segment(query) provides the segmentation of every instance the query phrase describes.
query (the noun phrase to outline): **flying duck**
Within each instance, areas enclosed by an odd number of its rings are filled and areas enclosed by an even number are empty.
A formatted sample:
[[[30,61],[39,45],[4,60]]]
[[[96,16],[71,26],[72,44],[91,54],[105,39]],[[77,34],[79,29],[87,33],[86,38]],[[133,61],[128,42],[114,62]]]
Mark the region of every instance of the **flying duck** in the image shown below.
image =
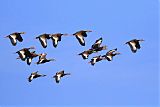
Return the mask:
[[[141,40],[134,39],[132,40],[131,40],[125,43],[126,44],[128,44],[129,45],[132,52],[134,53],[138,52],[136,51],[141,48],[140,43],[140,42],[145,40],[141,39]]]
[[[26,59],[28,60],[26,61],[28,65],[30,65],[32,61],[32,59],[40,55],[38,54],[36,54],[35,51],[31,52],[30,53]],[[22,59],[19,57],[17,58],[15,59]]]
[[[93,32],[89,30],[82,30],[80,31],[79,31],[73,34],[75,37],[76,35],[76,37],[81,45],[84,46],[85,46],[85,42],[84,37],[87,37],[87,32]]]
[[[11,34],[5,37],[5,38],[9,38],[13,46],[16,46],[17,42],[17,40],[20,42],[24,41],[23,40],[22,36],[21,35],[21,34],[25,34],[25,32],[15,32]]]
[[[112,61],[114,55],[115,56],[120,54],[120,53],[115,51],[117,51],[117,47],[116,49],[113,49],[107,52],[106,55],[101,56],[103,57],[109,61]]]
[[[64,70],[61,71],[56,73],[53,77],[53,79],[54,77],[57,84],[58,82],[59,84],[61,77],[68,75],[72,75],[69,73],[64,73]]]
[[[57,46],[59,41],[61,41],[62,34],[63,35],[68,35],[66,34],[57,33],[55,34],[50,34],[50,38],[52,39],[53,45],[56,49]]]
[[[93,57],[89,63],[91,63],[92,66],[94,66],[96,62],[98,62],[104,59],[103,56],[102,58],[100,54],[99,56],[97,56]]]
[[[77,54],[80,55],[81,55],[83,59],[88,59],[89,55],[93,53],[93,51],[94,50],[90,49],[86,51],[82,51],[84,52]]]
[[[99,48],[102,43],[103,39],[102,37],[98,39],[97,39],[94,44],[93,44],[91,48],[94,49]]]
[[[48,54],[45,53],[41,53],[43,54],[39,54],[39,58],[38,62],[35,63],[37,64],[41,64],[52,61],[55,61],[55,59],[47,59],[46,56]]]
[[[19,58],[23,61],[25,61],[27,57],[31,55],[31,52],[28,50],[33,49],[35,49],[35,47],[31,47],[27,48],[24,48],[16,52],[19,56]]]
[[[47,33],[43,34],[42,34],[35,38],[38,39],[39,39],[40,42],[44,49],[45,48],[47,47],[47,39],[50,39],[50,35],[49,37],[50,34],[45,34]]]
[[[34,79],[39,77],[43,77],[47,75],[39,74],[38,75],[38,71],[36,72],[32,72],[28,78],[29,83],[30,82]]]

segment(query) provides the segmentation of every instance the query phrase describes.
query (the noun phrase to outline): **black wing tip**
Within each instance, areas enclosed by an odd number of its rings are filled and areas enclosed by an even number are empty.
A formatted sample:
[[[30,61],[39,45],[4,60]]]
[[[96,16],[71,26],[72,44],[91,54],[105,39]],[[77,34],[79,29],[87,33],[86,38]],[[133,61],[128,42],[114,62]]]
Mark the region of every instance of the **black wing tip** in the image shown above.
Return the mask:
[[[33,80],[28,79],[28,82],[31,82]]]
[[[28,63],[26,64],[30,66],[31,64],[32,63]]]
[[[58,45],[53,45],[54,48],[57,48]]]
[[[92,63],[91,63],[92,66],[96,65]]]
[[[85,43],[81,43],[80,42],[81,46],[85,46]]]
[[[16,46],[18,44],[13,44],[12,42],[12,46]]]
[[[87,56],[87,58],[83,56],[81,57],[85,60],[89,58]]]
[[[43,48],[47,48],[47,46],[42,46]]]
[[[103,40],[102,36],[101,38],[100,36],[99,40]]]
[[[60,81],[56,81],[57,85],[59,82]]]
[[[132,53],[136,53],[137,51],[136,50],[132,50]]]

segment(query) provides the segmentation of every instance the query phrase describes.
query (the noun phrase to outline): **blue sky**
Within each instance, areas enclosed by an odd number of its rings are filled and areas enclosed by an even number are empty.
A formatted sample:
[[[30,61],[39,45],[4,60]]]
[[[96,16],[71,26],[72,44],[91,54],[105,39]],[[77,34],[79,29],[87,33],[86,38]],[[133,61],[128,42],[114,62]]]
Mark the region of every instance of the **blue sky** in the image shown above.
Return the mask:
[[[42,0],[1,0],[0,14],[0,38],[1,62],[0,66],[1,70],[0,81],[0,106],[21,106],[23,105],[28,106],[30,105],[39,106],[95,106],[99,107],[102,106],[137,106],[142,106],[144,107],[149,106],[153,107],[158,105],[158,71],[159,66],[158,57],[159,53],[158,38],[158,0]],[[85,50],[89,49],[94,42],[98,37],[103,37],[103,45],[107,45],[109,49],[119,48],[117,50],[123,54],[115,57],[112,62],[104,61],[97,63],[94,67],[88,64],[91,57],[98,55],[107,53],[107,50],[91,55],[88,61],[84,61],[80,56],[76,55]],[[82,29],[87,30],[92,30],[93,32],[89,33],[87,38],[85,38],[86,42],[86,46],[82,48],[75,37],[63,37],[57,48],[53,48],[51,41],[48,41],[48,46],[45,50],[37,40],[33,39],[38,35],[44,33],[56,33],[58,32],[71,34]],[[36,65],[33,63],[30,67],[26,63],[16,59],[17,55],[13,53],[24,47],[30,47],[35,45],[37,54],[38,53],[46,52],[48,58],[56,58],[55,62],[48,63],[41,65]],[[2,38],[5,36],[16,31],[25,31],[26,33],[23,37],[25,42],[19,43],[14,47],[11,45],[9,40]],[[135,54],[132,53],[127,45],[124,45],[125,42],[134,38],[146,40],[141,44],[142,48]],[[62,78],[60,84],[56,84],[54,80],[51,78],[56,72],[61,70],[65,70],[73,75]],[[30,83],[27,80],[28,76],[34,71],[38,71],[43,74],[47,74],[47,77],[37,79]],[[33,62],[38,61],[35,58]]]

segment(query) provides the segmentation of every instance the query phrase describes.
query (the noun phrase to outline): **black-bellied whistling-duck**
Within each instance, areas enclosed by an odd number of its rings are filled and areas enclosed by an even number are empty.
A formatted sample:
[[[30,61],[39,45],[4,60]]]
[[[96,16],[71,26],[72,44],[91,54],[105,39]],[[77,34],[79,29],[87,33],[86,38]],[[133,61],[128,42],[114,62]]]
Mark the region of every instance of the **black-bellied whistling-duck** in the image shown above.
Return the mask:
[[[25,34],[25,32],[16,32],[12,33],[4,38],[9,38],[13,46],[16,46],[17,42],[17,40],[20,42],[24,41],[23,40],[22,36],[21,35],[21,34]]]
[[[93,50],[91,49],[84,51],[83,52],[78,54],[79,55],[81,55],[83,59],[88,59],[89,55],[93,53]]]
[[[32,59],[40,55],[38,54],[36,54],[35,51],[31,52],[30,52],[29,56],[28,54],[26,59],[28,60],[26,61],[28,65],[30,65],[32,61]],[[17,59],[21,59],[19,56]]]
[[[102,51],[102,50],[106,50],[107,48],[106,44],[105,46],[99,46],[102,44],[103,38],[102,37],[98,39],[97,39],[93,45],[92,45],[91,49],[95,52]]]
[[[61,77],[68,75],[72,75],[69,73],[64,73],[64,70],[61,71],[56,73],[53,77],[54,78],[55,78],[56,83],[59,83],[61,79]]]
[[[140,43],[140,42],[145,40],[141,39],[141,40],[136,39],[132,39],[134,40],[131,40],[125,43],[126,44],[128,44],[129,45],[132,52],[135,53],[137,52],[138,51],[136,50],[141,48]]]
[[[112,61],[114,55],[115,56],[120,54],[120,53],[115,51],[117,51],[117,47],[116,49],[113,49],[107,52],[106,55],[101,56],[105,58],[109,61]]]
[[[35,63],[37,64],[41,64],[52,61],[55,61],[55,59],[47,59],[46,56],[48,54],[45,53],[41,53],[43,54],[39,54],[39,58],[38,62]]]
[[[16,52],[19,56],[22,61],[25,61],[27,57],[29,57],[31,53],[30,52],[29,50],[31,49],[35,49],[35,47],[31,47],[27,48],[24,48]]]
[[[85,46],[85,42],[84,37],[87,37],[87,32],[93,32],[90,30],[82,30],[80,31],[79,31],[73,34],[75,37],[76,35],[76,37],[81,45],[84,46]]]
[[[99,56],[97,56],[93,57],[89,63],[91,63],[92,66],[94,66],[96,62],[98,62],[104,59],[103,56],[102,58],[100,54]]]
[[[55,34],[50,34],[50,38],[52,39],[53,45],[56,49],[57,46],[59,41],[61,41],[61,37],[64,35],[68,35],[67,34],[57,33]]]
[[[45,48],[47,47],[47,39],[50,39],[50,35],[49,37],[50,34],[45,34],[47,33],[43,34],[42,34],[35,38],[38,39],[39,39],[40,42],[44,49]]]
[[[102,37],[98,39],[97,39],[94,44],[93,44],[91,48],[94,49],[99,48],[102,43],[103,39]]]
[[[28,78],[29,83],[30,82],[34,79],[39,77],[43,77],[47,75],[39,74],[38,75],[38,71],[36,72],[32,72],[30,76]]]

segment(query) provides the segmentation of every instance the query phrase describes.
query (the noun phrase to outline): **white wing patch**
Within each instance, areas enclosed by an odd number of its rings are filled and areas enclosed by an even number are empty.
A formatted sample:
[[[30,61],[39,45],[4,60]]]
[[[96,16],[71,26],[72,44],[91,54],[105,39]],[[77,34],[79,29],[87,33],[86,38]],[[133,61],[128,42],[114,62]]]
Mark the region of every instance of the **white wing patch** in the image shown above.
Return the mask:
[[[42,37],[38,38],[44,43],[41,43],[45,46],[47,46],[46,39],[44,38],[40,38]]]
[[[80,42],[84,43],[84,39],[83,36],[79,35],[76,36],[79,38]]]
[[[133,51],[136,51],[137,50],[136,45],[135,43],[131,42],[129,42],[129,45]]]
[[[40,59],[39,63],[42,63],[44,59]]]
[[[17,40],[16,39],[16,35],[10,35],[10,39],[12,44],[15,45],[16,45]]]
[[[111,61],[112,60],[112,56],[108,55],[107,58]]]
[[[88,54],[84,53],[83,56],[86,58],[88,58]]]
[[[31,75],[30,81],[31,80],[32,81],[34,77],[34,75]]]
[[[58,43],[58,37],[53,36],[53,38],[56,46]]]
[[[95,44],[101,44],[102,42],[102,40],[100,40]]]
[[[32,58],[28,58],[28,63],[31,64],[32,60]]]
[[[25,52],[23,50],[18,52],[21,54],[23,60],[25,57]]]
[[[95,65],[96,61],[97,58],[93,58],[93,62]]]
[[[61,77],[61,75],[59,73],[57,76],[57,80],[60,81]]]

